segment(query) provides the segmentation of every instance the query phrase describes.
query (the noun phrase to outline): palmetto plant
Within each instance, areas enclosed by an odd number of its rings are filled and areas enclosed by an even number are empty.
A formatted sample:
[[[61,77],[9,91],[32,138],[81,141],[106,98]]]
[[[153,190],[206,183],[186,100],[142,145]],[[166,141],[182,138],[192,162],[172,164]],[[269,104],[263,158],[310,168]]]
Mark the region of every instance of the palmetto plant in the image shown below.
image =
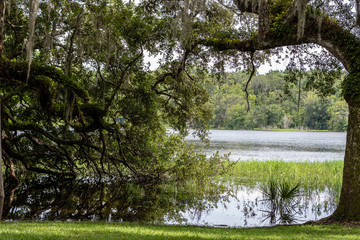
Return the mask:
[[[263,200],[266,204],[269,210],[262,210],[268,214],[264,221],[270,218],[270,223],[274,224],[278,222],[283,223],[292,223],[296,220],[295,216],[298,211],[297,210],[299,203],[298,198],[300,195],[300,185],[299,183],[294,186],[292,186],[287,182],[278,183],[278,182],[271,180],[269,183],[261,187],[261,190],[265,198]],[[278,214],[279,218],[276,218]]]

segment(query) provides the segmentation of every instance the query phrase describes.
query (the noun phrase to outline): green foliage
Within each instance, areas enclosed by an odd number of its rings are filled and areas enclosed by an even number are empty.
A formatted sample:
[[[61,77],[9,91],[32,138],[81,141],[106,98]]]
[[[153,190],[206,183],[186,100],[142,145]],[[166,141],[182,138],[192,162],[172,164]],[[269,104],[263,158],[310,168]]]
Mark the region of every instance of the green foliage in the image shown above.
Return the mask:
[[[278,15],[278,16],[274,18],[274,23],[273,21],[271,28],[269,29],[273,32],[274,38],[285,38],[294,36],[294,35],[296,32],[296,28],[292,27],[290,27],[286,24],[284,22],[284,15]]]
[[[284,13],[285,10],[291,5],[292,1],[288,0],[272,0],[271,2],[270,0],[271,6],[271,13],[274,14]]]
[[[312,93],[310,93],[304,101],[304,122],[305,126],[307,126],[311,129],[323,130],[328,129],[327,124],[327,123],[329,119],[329,114],[328,116],[326,110],[329,106],[329,102],[324,99],[319,98],[318,96]]]
[[[27,35],[25,26],[28,16],[26,4],[17,0],[11,4],[11,14],[6,18],[9,23],[4,32],[4,55],[0,63],[1,73],[0,92],[3,106],[2,122],[6,136],[4,140],[4,157],[7,179],[21,184],[22,174],[28,170],[33,178],[47,176],[110,179],[144,190],[141,186],[151,183],[165,184],[165,195],[177,192],[194,198],[215,190],[205,183],[212,183],[213,176],[225,170],[219,155],[207,158],[186,144],[183,136],[190,122],[203,138],[206,134],[206,127],[211,116],[211,108],[209,104],[209,95],[206,90],[211,81],[205,68],[197,65],[183,67],[182,59],[174,59],[172,55],[178,50],[173,38],[174,19],[148,11],[140,5],[129,4],[120,0],[112,1],[92,1],[86,4],[81,1],[58,1],[41,4],[36,24],[35,55],[28,80],[23,44]],[[165,63],[155,71],[150,71],[144,63],[147,52],[154,55],[168,52]],[[172,134],[167,131],[170,126],[182,134]],[[17,180],[9,177],[13,169]]]
[[[341,94],[338,86],[340,78],[336,78],[336,82],[330,84],[331,88],[323,87],[329,91],[337,91],[335,96],[330,97],[323,93],[314,84],[324,85],[320,81],[328,81],[316,79],[314,76],[318,76],[317,71],[302,74],[301,86],[299,99],[299,76],[290,73],[272,72],[265,75],[258,75],[253,78],[249,86],[249,93],[250,112],[246,112],[247,106],[246,97],[243,90],[247,79],[246,73],[227,73],[226,78],[223,82],[209,91],[212,97],[212,102],[214,110],[214,118],[211,122],[211,127],[217,128],[234,129],[286,129],[290,128],[320,130],[345,131],[347,126],[347,120],[348,112],[346,102],[341,98]]]
[[[348,107],[345,101],[341,101],[338,99],[333,99],[337,97],[332,97],[331,104],[327,109],[329,115],[331,116],[329,121],[328,122],[328,126],[330,130],[337,131],[346,131],[347,129],[348,115]]]

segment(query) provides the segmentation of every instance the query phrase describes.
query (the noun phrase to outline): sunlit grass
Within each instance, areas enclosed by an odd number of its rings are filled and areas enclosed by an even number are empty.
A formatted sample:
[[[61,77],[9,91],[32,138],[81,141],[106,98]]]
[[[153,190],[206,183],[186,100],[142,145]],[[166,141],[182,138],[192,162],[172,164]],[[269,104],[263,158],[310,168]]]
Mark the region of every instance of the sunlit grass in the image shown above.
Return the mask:
[[[0,240],[20,240],[24,239],[29,240],[39,239],[46,240],[63,240],[68,239],[85,240],[99,240],[126,239],[130,240],[137,239],[155,239],[159,240],[166,239],[205,239],[209,240],[222,239],[320,239],[360,239],[360,228],[349,227],[345,227],[337,225],[319,226],[283,226],[267,228],[254,228],[248,229],[192,227],[186,226],[166,226],[162,225],[158,226],[133,224],[101,223],[84,222],[78,223],[56,222],[14,222],[10,223],[0,223]]]

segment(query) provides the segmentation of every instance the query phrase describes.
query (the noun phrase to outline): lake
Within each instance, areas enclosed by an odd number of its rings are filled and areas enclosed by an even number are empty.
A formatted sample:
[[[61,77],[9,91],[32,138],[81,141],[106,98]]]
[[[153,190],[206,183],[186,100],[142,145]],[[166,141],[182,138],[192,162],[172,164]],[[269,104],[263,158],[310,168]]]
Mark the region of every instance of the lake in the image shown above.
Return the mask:
[[[210,145],[203,144],[191,134],[185,138],[191,143],[194,143],[197,148],[202,148],[207,155],[211,155],[218,150],[221,155],[231,153],[229,157],[232,161],[251,160],[273,160],[296,161],[320,161],[343,160],[346,141],[346,132],[333,132],[281,131],[257,131],[235,130],[210,130]]]
[[[203,210],[193,208],[183,212],[183,216],[186,220],[186,222],[169,221],[168,224],[180,224],[217,227],[259,227],[289,224],[299,224],[311,220],[318,220],[326,217],[332,214],[336,208],[336,201],[328,190],[320,192],[316,191],[309,195],[303,195],[298,197],[294,200],[295,204],[294,208],[290,211],[282,215],[278,211],[273,211],[270,203],[264,200],[264,197],[259,187],[252,188],[241,186],[237,186],[238,188],[233,195],[227,197],[213,206]]]
[[[201,149],[209,156],[218,151],[220,155],[231,153],[228,158],[233,161],[256,160],[310,161],[322,161],[343,160],[346,141],[346,133],[342,132],[272,131],[221,130],[210,130],[210,144],[205,144],[191,134],[185,138],[190,143],[194,144],[197,149]],[[331,188],[324,191],[314,191],[306,196],[303,195],[297,198],[297,207],[292,214],[290,220],[288,216],[284,219],[277,215],[271,216],[268,203],[263,201],[264,197],[259,187],[251,188],[244,186],[231,186],[238,189],[226,200],[216,204],[214,207],[201,211],[194,209],[190,209],[182,214],[187,220],[187,224],[194,225],[220,226],[239,227],[248,227],[269,226],[277,224],[285,224],[302,223],[311,220],[317,220],[329,216],[336,208],[336,204],[339,194],[334,192]],[[177,224],[174,222],[168,222],[171,224]]]

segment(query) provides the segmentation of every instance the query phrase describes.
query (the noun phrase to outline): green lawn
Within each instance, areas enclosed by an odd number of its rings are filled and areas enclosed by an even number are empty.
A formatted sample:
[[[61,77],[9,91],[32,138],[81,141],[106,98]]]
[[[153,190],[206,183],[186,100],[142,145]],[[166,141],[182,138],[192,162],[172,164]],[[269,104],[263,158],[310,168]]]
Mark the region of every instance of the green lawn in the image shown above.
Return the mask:
[[[159,226],[131,224],[101,223],[84,222],[78,223],[56,222],[12,222],[4,223],[0,223],[0,240],[19,240],[23,239],[60,240],[64,239],[89,240],[127,239],[131,240],[136,239],[165,239],[176,239],[180,240],[187,239],[199,239],[203,240],[224,239],[308,239],[312,240],[319,239],[325,240],[332,239],[360,239],[360,227],[346,227],[338,225],[326,225],[322,226],[316,225],[292,226],[285,226],[262,228],[239,229],[231,228],[230,229],[222,228],[193,227],[179,226]]]

